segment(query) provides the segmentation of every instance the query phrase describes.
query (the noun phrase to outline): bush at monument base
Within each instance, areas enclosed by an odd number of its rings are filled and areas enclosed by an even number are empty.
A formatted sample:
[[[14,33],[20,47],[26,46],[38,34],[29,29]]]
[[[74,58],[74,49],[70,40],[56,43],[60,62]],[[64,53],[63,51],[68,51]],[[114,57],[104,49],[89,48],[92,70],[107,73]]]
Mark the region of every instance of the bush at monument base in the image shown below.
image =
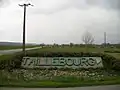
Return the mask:
[[[80,70],[82,71],[76,70],[46,70],[48,69],[40,70],[28,70],[22,69],[18,70],[20,69],[16,69],[14,70],[11,72],[10,72],[6,70],[0,70],[0,72],[2,76],[2,80],[4,80],[4,82],[8,82],[6,81],[7,79],[9,83],[9,80],[11,83],[11,79],[13,81],[18,81],[16,82],[23,81],[44,81],[48,80],[60,82],[72,82],[72,84],[75,80],[75,82],[77,81],[81,82],[79,81],[99,81],[107,79],[110,80],[118,77],[120,78],[119,74],[120,76],[120,74],[115,72],[116,71],[112,71],[98,70],[100,69],[94,70]]]

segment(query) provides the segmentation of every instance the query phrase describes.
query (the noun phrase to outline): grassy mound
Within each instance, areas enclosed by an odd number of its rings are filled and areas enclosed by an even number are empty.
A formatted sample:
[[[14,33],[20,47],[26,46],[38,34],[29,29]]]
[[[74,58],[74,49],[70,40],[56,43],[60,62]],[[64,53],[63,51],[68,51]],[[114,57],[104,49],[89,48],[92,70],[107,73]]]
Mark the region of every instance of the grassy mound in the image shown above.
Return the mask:
[[[47,69],[21,69],[21,62],[24,55],[22,54],[24,53],[19,53],[12,55],[6,55],[0,56],[0,86],[7,87],[5,86],[14,87],[54,87],[71,87],[82,86],[101,85],[107,85],[120,84],[120,71],[119,73],[120,67],[120,60],[118,60],[114,57],[113,56],[101,53],[93,53],[87,52],[89,53],[77,52],[51,52],[45,51],[39,52],[34,50],[32,51],[28,51],[26,54],[26,56],[33,57],[101,57],[103,61],[104,67],[103,69],[70,69],[66,68],[60,69],[53,68]]]

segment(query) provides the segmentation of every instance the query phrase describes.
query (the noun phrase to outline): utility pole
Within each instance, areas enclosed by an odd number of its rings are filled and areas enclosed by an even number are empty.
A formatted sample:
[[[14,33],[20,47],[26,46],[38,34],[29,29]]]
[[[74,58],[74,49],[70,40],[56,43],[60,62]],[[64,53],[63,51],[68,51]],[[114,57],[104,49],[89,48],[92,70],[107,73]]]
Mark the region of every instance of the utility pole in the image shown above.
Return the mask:
[[[106,48],[106,32],[104,32],[104,44]]]
[[[34,6],[29,3],[27,4],[21,4],[23,5],[19,4],[19,6],[24,7],[24,11],[23,24],[23,45],[22,43],[23,47],[22,45],[22,50],[25,57],[25,34],[26,22],[26,7],[30,6]]]

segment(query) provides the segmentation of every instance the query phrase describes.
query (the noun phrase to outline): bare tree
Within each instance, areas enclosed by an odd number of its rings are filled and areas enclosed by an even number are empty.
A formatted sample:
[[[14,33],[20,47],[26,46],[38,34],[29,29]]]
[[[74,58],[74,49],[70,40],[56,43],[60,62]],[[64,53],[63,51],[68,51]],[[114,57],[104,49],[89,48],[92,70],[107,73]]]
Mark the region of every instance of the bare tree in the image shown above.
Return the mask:
[[[74,43],[70,43],[69,46],[72,47],[74,46]]]
[[[87,31],[87,33],[86,31],[82,37],[82,40],[86,45],[91,44],[93,44],[94,40],[94,38],[91,33]]]

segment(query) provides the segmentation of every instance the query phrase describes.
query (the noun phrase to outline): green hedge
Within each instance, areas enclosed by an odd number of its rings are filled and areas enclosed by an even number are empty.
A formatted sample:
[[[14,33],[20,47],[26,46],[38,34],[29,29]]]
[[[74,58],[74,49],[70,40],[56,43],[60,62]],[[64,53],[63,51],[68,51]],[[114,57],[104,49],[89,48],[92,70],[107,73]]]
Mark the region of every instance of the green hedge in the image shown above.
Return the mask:
[[[34,52],[36,51],[30,52],[28,51],[26,54],[26,56],[33,57],[101,57],[103,61],[104,67],[106,69],[114,69],[118,70],[118,69],[120,70],[119,66],[120,68],[120,61],[117,61],[116,58],[115,58],[112,56],[106,54],[98,53],[82,53],[84,52],[76,53],[61,52]],[[24,55],[22,53],[18,53],[9,58],[6,58],[2,60],[0,60],[0,69],[5,69],[5,68],[9,69],[13,69],[20,68],[21,66],[21,62]]]

